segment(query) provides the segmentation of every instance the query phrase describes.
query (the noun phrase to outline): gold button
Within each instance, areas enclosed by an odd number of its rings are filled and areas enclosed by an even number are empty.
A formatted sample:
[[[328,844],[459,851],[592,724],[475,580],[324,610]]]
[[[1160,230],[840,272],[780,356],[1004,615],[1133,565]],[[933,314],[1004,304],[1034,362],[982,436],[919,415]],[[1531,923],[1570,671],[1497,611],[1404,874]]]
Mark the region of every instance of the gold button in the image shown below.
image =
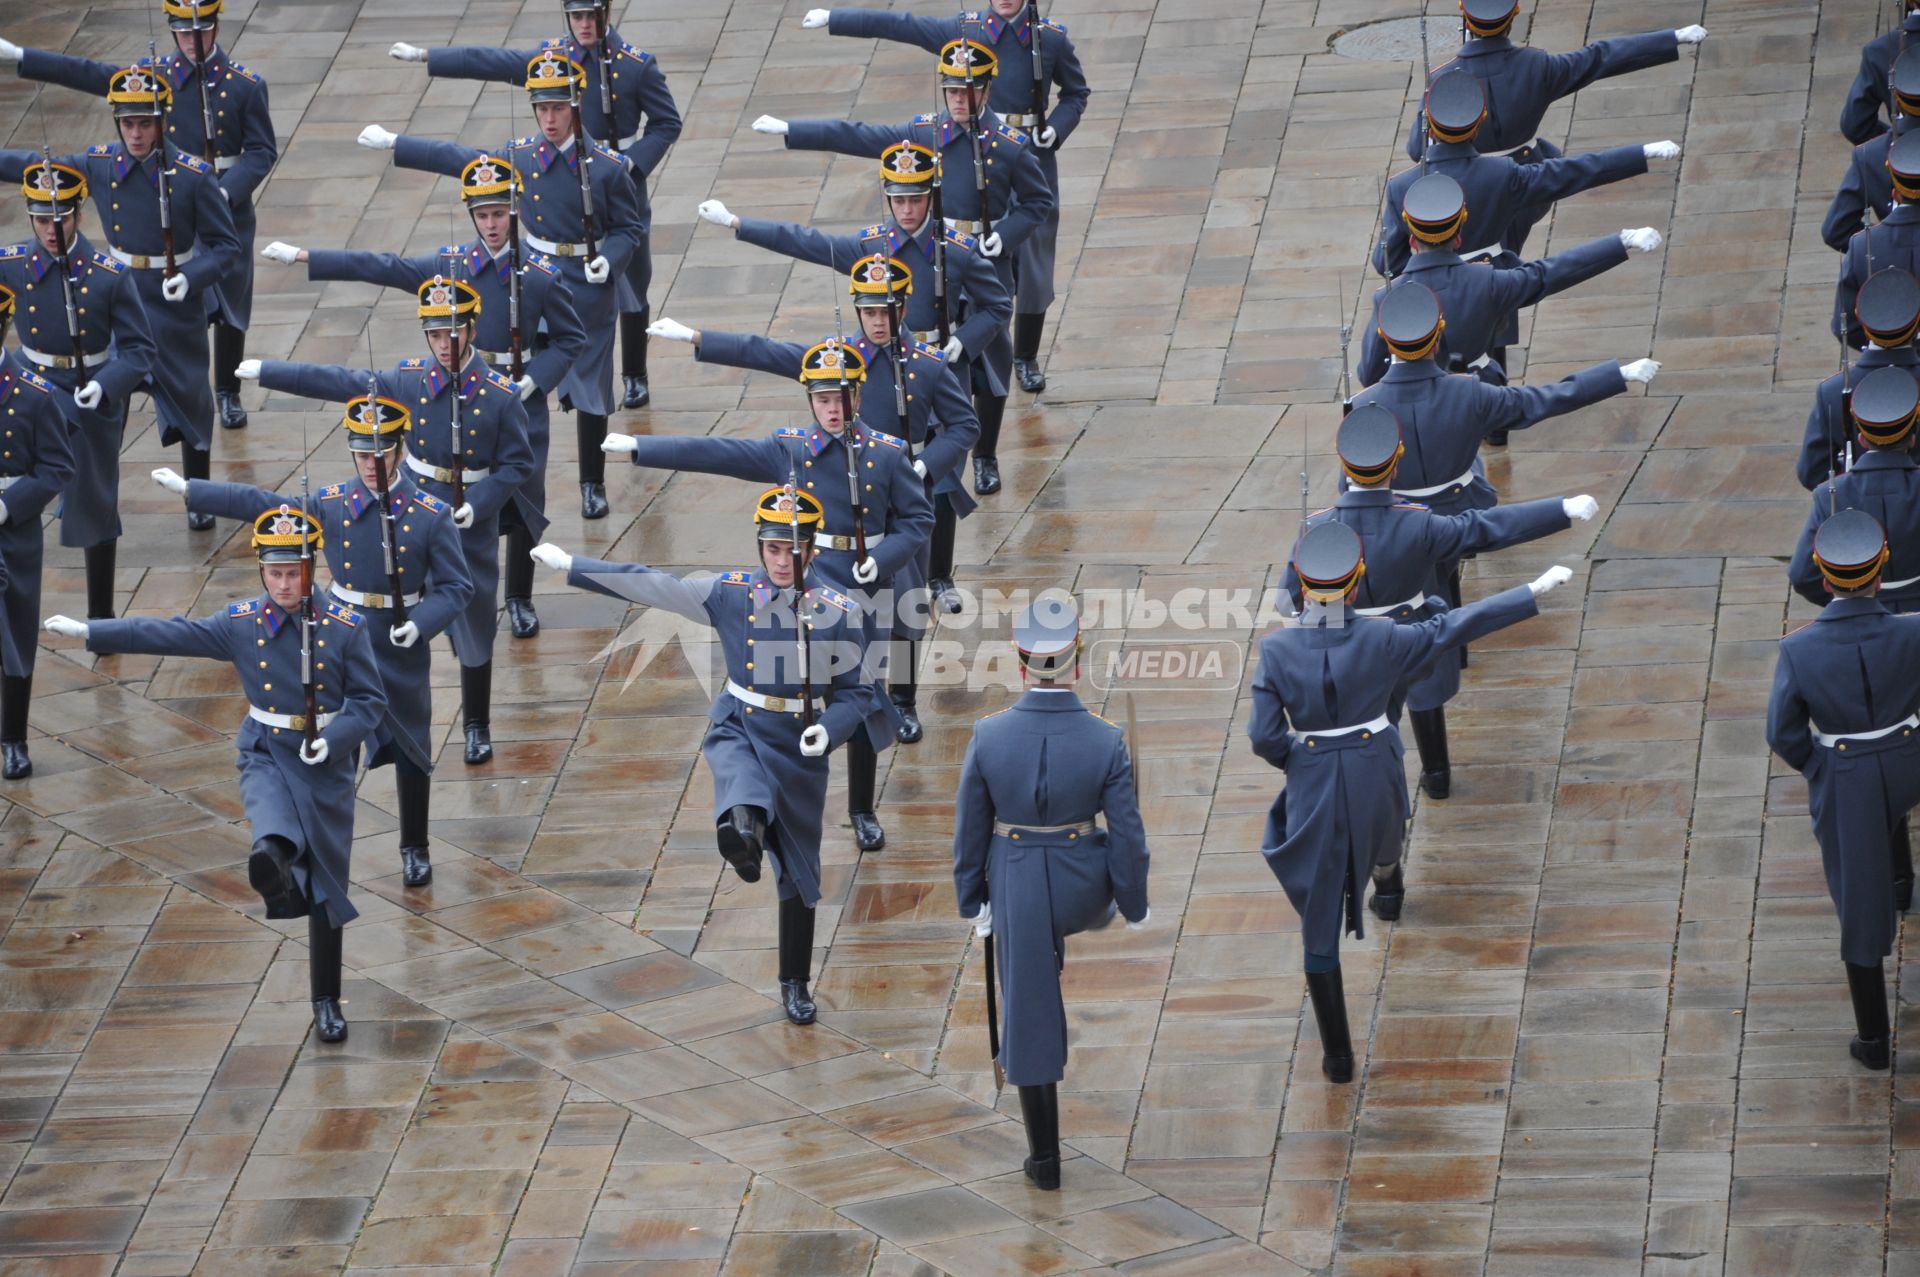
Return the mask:
[[[273,685],[269,682],[264,684],[263,685],[263,690],[271,691]]]

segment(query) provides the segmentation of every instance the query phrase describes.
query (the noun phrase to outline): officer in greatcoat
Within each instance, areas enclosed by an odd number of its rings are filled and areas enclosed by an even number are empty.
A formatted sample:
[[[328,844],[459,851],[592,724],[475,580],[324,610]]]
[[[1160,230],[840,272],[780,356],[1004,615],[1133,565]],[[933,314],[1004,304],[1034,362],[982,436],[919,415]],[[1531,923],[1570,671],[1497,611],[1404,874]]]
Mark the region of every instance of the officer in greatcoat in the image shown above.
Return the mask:
[[[1920,278],[1901,268],[1880,270],[1862,284],[1852,303],[1850,325],[1864,341],[1864,350],[1849,364],[1843,347],[1841,369],[1818,385],[1803,432],[1802,445],[1796,463],[1796,476],[1802,487],[1811,490],[1847,469],[1853,454],[1853,424],[1846,404],[1855,385],[1877,367],[1900,367],[1920,380],[1920,355],[1913,343],[1920,330]]]
[[[1860,289],[1869,277],[1892,268],[1920,275],[1920,129],[1901,136],[1889,149],[1886,167],[1893,193],[1893,207],[1877,225],[1867,225],[1853,234],[1845,248],[1830,330],[1856,349],[1865,344],[1865,334],[1851,313]]]
[[[1859,144],[1887,131],[1889,126],[1882,114],[1897,118],[1901,107],[1889,83],[1891,70],[1911,43],[1920,43],[1920,0],[1897,0],[1897,7],[1902,14],[1900,26],[1876,36],[1863,47],[1857,72],[1842,109],[1840,130],[1850,143]]]
[[[1855,146],[1849,158],[1847,172],[1828,209],[1821,229],[1822,240],[1837,251],[1845,252],[1853,235],[1867,225],[1869,212],[1875,220],[1884,220],[1891,211],[1894,198],[1888,162],[1891,145],[1920,121],[1920,42],[1899,57],[1892,74],[1892,89],[1898,109],[1891,129]]]

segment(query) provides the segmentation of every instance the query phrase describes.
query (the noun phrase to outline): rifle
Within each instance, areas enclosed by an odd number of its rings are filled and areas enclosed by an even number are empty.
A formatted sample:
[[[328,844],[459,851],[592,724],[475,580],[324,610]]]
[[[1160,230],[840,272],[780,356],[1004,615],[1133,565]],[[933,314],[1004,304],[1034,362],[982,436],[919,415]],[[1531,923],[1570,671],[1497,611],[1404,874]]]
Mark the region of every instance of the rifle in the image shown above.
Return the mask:
[[[458,312],[459,297],[456,288],[453,292],[450,360],[452,365],[453,393],[450,440],[451,452],[450,472],[454,507],[456,511],[465,503],[464,467],[462,463],[461,428],[464,417],[464,353],[461,343],[461,330]],[[454,264],[453,283],[458,283],[460,262]]]
[[[192,59],[196,71],[200,78],[200,88],[202,103],[204,158],[217,171],[217,162],[220,157],[213,109],[211,105],[211,90],[207,69],[207,57],[200,32],[196,29],[194,33],[194,54]]]
[[[865,507],[860,498],[858,463],[855,453],[856,426],[853,417],[850,387],[846,368],[847,348],[843,334],[840,299],[835,293],[835,347],[839,360],[839,390],[843,413],[842,441],[846,459],[849,496],[854,522],[856,565],[868,557],[867,542],[864,526]]]
[[[798,496],[799,488],[793,457],[789,452],[789,470],[788,491],[792,498],[791,525],[794,566],[795,617],[797,649],[799,659],[799,681],[801,685],[803,731],[815,724],[811,681],[809,628],[801,615],[801,599],[805,589],[803,577],[800,569],[801,543]]]
[[[1351,386],[1349,349],[1352,325],[1343,305],[1340,317],[1340,351],[1342,363],[1341,394],[1343,418],[1351,413],[1353,405]],[[1344,294],[1340,300],[1344,301]]]
[[[597,255],[594,226],[595,215],[589,163],[592,144],[586,133],[582,122],[581,105],[582,83],[569,72],[569,78],[572,85],[571,104],[578,177],[582,204],[583,233],[582,237],[586,250],[586,261],[591,262]]]
[[[987,1018],[987,1027],[996,1092],[1005,1087],[1004,1069],[1000,1060],[1001,1048],[998,1020],[996,967],[994,937],[990,931],[983,939],[983,951],[985,971],[985,994]],[[990,900],[983,902],[990,905]]]
[[[314,679],[314,653],[316,622],[313,605],[314,569],[311,540],[311,516],[310,459],[303,416],[301,556],[301,600],[299,614],[301,630],[301,670],[304,716],[303,732],[305,745],[310,747],[319,735],[317,686]]]
[[[981,130],[983,126],[982,116],[986,106],[984,95],[975,98],[971,79],[967,90],[973,103],[967,128],[973,155],[974,181],[978,210],[978,219],[982,239],[992,234],[992,226],[989,208],[989,185],[986,179]],[[969,24],[962,21],[962,51],[970,50],[971,44],[967,41],[966,32]]]
[[[930,193],[929,217],[932,223],[933,244],[934,290],[938,336],[943,348],[951,339],[951,321],[949,316],[946,225],[943,199],[944,161],[938,127],[937,123],[930,127],[930,148],[934,157],[934,169]]]
[[[1032,112],[1034,133],[1038,133],[1046,127],[1048,79],[1046,75],[1042,46],[1042,27],[1038,0],[1028,0],[1028,23],[1030,36],[1033,89]]]
[[[85,358],[84,333],[80,323],[72,276],[71,247],[66,238],[65,220],[59,197],[59,178],[52,161],[50,149],[43,141],[43,171],[56,213],[53,219],[63,301],[77,387],[84,388],[87,383]],[[76,231],[79,225],[76,210]]]
[[[909,412],[904,387],[911,350],[905,328],[905,306],[894,300],[890,292],[889,301],[889,313],[893,326],[895,354],[894,396],[900,438],[905,441],[907,458],[910,463],[915,459]],[[891,271],[889,267],[889,280],[891,283]]]
[[[607,132],[607,148],[616,154],[620,153],[618,125],[615,100],[612,84],[613,56],[611,45],[611,0],[604,0],[600,17],[601,38],[600,59],[601,104]]]
[[[160,73],[155,42],[150,33],[150,69],[153,103],[158,122],[157,145],[160,151],[158,163],[158,187],[159,213],[165,263],[164,279],[177,274],[173,220],[173,178],[176,172],[169,144],[165,110],[159,92],[158,77]],[[153,18],[149,10],[150,27]]]
[[[509,186],[509,272],[508,291],[510,374],[517,383],[525,374],[522,326],[522,266],[520,248],[520,182],[510,138],[506,152]]]
[[[1828,485],[1829,513],[1832,513],[1834,486],[1840,468],[1850,468],[1850,429],[1846,424],[1849,419],[1852,390],[1850,382],[1851,369],[1843,326],[1839,355],[1840,364],[1839,372],[1843,380],[1840,402],[1839,425],[1842,437],[1840,442],[1836,444],[1829,433],[1830,461]]]
[[[370,323],[367,332],[369,363],[369,371],[365,420],[373,429],[379,463],[377,467],[378,480],[376,494],[380,507],[380,521],[383,553],[391,598],[392,625],[396,627],[407,624],[407,610],[399,562],[390,487],[384,451],[377,451],[384,438],[379,432],[380,421],[377,375],[374,370]]]
[[[1430,126],[1430,117],[1426,115],[1427,99],[1432,84],[1428,26],[1424,2],[1418,20],[1420,26],[1422,65],[1423,122]],[[1433,138],[1429,135],[1422,138],[1420,161],[1422,175],[1430,171],[1430,155]],[[1466,34],[1465,18],[1463,9],[1462,24],[1462,41],[1464,46]]]

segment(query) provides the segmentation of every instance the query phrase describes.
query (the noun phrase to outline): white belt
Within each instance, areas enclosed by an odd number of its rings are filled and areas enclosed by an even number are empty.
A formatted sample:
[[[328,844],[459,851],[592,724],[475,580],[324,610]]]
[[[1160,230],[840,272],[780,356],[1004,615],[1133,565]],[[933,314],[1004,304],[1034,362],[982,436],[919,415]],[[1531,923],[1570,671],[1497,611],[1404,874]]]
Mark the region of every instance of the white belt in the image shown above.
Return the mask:
[[[1021,834],[1014,831],[1038,834],[1051,834],[1064,833],[1074,837],[1093,834],[1098,829],[1092,818],[1081,822],[1057,825],[1040,825],[1021,823],[1011,823],[995,820],[993,830],[996,836],[1009,836],[1017,840]]]
[[[361,607],[378,609],[389,608],[394,605],[394,596],[388,594],[366,593],[349,589],[336,582],[330,582],[329,591],[341,601]],[[424,591],[413,594],[399,596],[399,601],[407,607],[416,607],[424,600]]]
[[[950,218],[944,219],[947,228],[965,233],[977,235],[983,233],[983,223],[979,221]]]
[[[24,475],[7,475],[5,476],[0,476],[0,492],[4,492],[16,483],[27,477]]]
[[[511,352],[494,352],[476,349],[473,353],[481,360],[490,364],[499,369],[510,369],[514,358]],[[530,357],[531,352],[523,351],[521,356],[523,362]]]
[[[805,698],[769,696],[755,692],[729,680],[726,685],[726,691],[736,699],[749,706],[773,712],[801,712]],[[825,700],[821,697],[815,697],[810,704],[817,713],[824,708]]]
[[[1037,116],[1028,114],[1002,113],[1001,117],[1003,121],[1017,128],[1029,128],[1037,123]]]
[[[1455,487],[1465,488],[1470,485],[1475,477],[1474,471],[1470,470],[1454,480],[1434,486],[1415,489],[1405,489],[1397,488],[1391,489],[1395,494],[1403,497],[1420,498],[1441,494]]]
[[[636,131],[635,133],[624,138],[620,139],[615,149],[622,154],[636,142],[642,135],[641,131]]]
[[[583,243],[571,243],[550,241],[527,234],[523,237],[528,245],[543,253],[565,258],[587,256],[587,246]]]
[[[940,345],[939,335],[937,330],[924,331],[914,331],[910,334],[918,341],[932,345]]]
[[[277,728],[304,731],[306,724],[305,715],[287,715],[274,713],[250,706],[248,712],[250,718],[267,726]],[[318,714],[317,727],[323,730],[335,720],[337,715],[331,712]]]
[[[1348,735],[1359,732],[1369,732],[1376,733],[1386,730],[1390,725],[1390,719],[1384,714],[1369,721],[1354,725],[1309,731],[1290,729],[1289,734],[1294,740],[1304,740],[1310,737],[1322,738]]]
[[[164,256],[144,256],[134,255],[114,247],[109,247],[109,254],[122,264],[137,269],[165,269],[167,263]],[[190,260],[193,255],[190,250],[185,252],[179,252],[174,255],[174,261],[177,266]]]
[[[829,534],[816,534],[815,541],[817,546],[840,551],[850,551],[855,549],[857,545],[856,538],[851,535]],[[866,545],[870,548],[878,544],[885,539],[886,533],[873,533],[866,536]]]
[[[1883,592],[1897,590],[1920,583],[1920,576],[1896,581],[1882,581],[1879,588]]]
[[[110,359],[110,352],[106,351],[81,355],[78,361],[72,356],[47,354],[22,345],[19,349],[21,354],[34,363],[42,367],[64,370],[76,367],[76,362],[88,369],[104,365]]]
[[[1426,600],[1426,595],[1424,591],[1398,604],[1380,607],[1353,608],[1357,615],[1369,617],[1386,616],[1403,608],[1418,609],[1423,606]]]
[[[486,478],[490,473],[490,468],[469,469],[456,472],[450,469],[433,466],[410,454],[405,459],[408,468],[421,476],[433,478],[444,483],[453,483],[457,475],[463,483],[476,483]]]
[[[232,169],[238,163],[238,157],[232,156],[220,156],[210,162],[217,173],[224,173]]]
[[[1920,725],[1920,715],[1911,714],[1905,718],[1887,727],[1866,732],[1833,734],[1824,733],[1815,728],[1812,733],[1814,738],[1819,744],[1831,748],[1849,741],[1868,741],[1882,738],[1904,729],[1911,729]]]

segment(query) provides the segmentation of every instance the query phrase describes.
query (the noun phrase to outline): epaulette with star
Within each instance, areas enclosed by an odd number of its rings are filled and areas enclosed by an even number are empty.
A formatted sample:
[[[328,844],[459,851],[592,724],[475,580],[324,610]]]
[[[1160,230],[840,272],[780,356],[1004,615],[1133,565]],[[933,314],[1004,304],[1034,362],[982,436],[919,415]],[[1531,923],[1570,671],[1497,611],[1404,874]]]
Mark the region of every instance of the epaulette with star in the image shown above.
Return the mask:
[[[915,339],[912,349],[921,355],[945,362],[945,352],[939,347]]]
[[[92,257],[92,265],[106,270],[116,275],[124,272],[128,268],[116,259],[106,254],[95,252]]]
[[[1063,36],[1067,34],[1067,27],[1063,24],[1056,21],[1050,18],[1043,18],[1040,23],[1042,28],[1051,30]]]
[[[1395,501],[1391,509],[1410,510],[1425,512],[1429,511],[1430,507],[1422,503],[1406,500]]]
[[[996,126],[996,132],[1013,142],[1024,145],[1028,142],[1028,135],[1001,120]]]
[[[858,239],[868,240],[888,238],[888,227],[882,223],[873,226],[867,227],[858,232]]]
[[[325,613],[329,618],[338,620],[351,628],[359,626],[362,620],[362,615],[346,605],[330,598],[325,607]]]
[[[30,253],[31,249],[29,245],[23,243],[6,246],[0,249],[0,260],[13,260],[25,258]]]
[[[175,156],[177,164],[185,167],[197,174],[204,175],[212,173],[214,168],[203,159],[189,153],[176,151]]]
[[[436,255],[443,257],[465,257],[468,246],[450,244],[441,246],[436,250]]]
[[[530,266],[550,275],[555,275],[557,271],[550,258],[540,254],[535,253],[523,255],[522,260],[525,265]]]
[[[512,379],[489,367],[486,371],[488,383],[496,387],[517,393],[518,387]]]
[[[732,570],[722,574],[717,578],[720,583],[735,586],[747,586],[752,584],[751,574],[741,570]]]
[[[827,586],[817,586],[810,592],[822,601],[835,607],[850,615],[855,614],[857,606],[852,599]]]
[[[88,157],[109,157],[112,153],[112,144],[96,144],[89,147],[86,153]]]
[[[525,137],[517,138],[510,142],[509,149],[526,149],[538,146],[543,139],[537,136],[530,135]]]
[[[807,439],[810,433],[809,429],[803,427],[787,426],[775,428],[774,435],[775,439]]]
[[[440,499],[420,489],[416,488],[411,496],[414,503],[431,512],[438,513],[450,512],[452,508],[451,504]]]
[[[915,116],[911,123],[915,125],[928,125],[937,124],[939,121],[937,117],[931,114],[927,114],[923,113]]]
[[[903,439],[880,431],[869,428],[866,432],[868,439],[874,442],[880,443],[898,450],[903,449],[906,445]]]
[[[618,152],[596,142],[593,148],[594,152],[612,161],[624,164],[624,157]]]
[[[318,492],[318,498],[323,501],[339,499],[345,496],[347,491],[347,486],[344,482],[323,486]]]
[[[969,251],[976,250],[978,242],[976,238],[953,228],[948,228],[945,233],[948,242]]]
[[[255,615],[258,609],[257,600],[250,599],[229,604],[226,610],[226,615],[230,618],[240,618]]]
[[[402,360],[399,365],[400,370],[417,370],[425,367],[426,362],[424,358],[415,357]]]
[[[30,370],[22,368],[16,373],[16,381],[32,387],[44,393],[50,392],[53,388],[49,382]]]
[[[620,50],[620,56],[627,57],[643,64],[654,57],[649,52],[640,50],[629,45]]]
[[[241,64],[229,62],[228,67],[232,72],[256,84],[264,84],[265,82],[262,76],[249,70]]]

